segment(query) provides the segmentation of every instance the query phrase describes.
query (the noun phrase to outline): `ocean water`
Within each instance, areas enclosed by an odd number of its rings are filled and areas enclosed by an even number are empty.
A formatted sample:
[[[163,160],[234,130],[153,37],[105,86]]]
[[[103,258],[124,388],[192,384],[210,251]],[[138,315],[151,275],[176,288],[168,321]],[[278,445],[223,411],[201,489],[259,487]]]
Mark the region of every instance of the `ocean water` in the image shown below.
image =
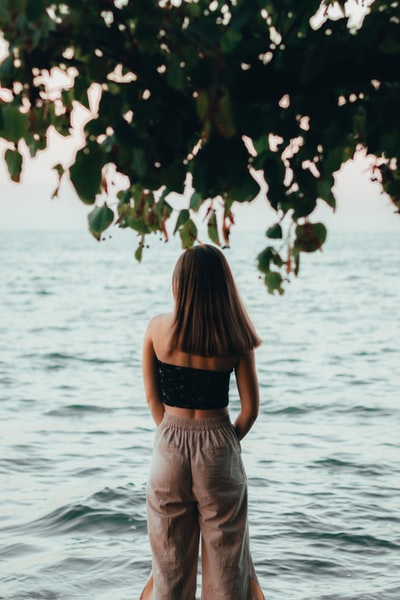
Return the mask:
[[[5,600],[137,600],[150,570],[150,551],[146,535],[145,492],[154,428],[145,403],[141,378],[141,343],[149,317],[172,308],[170,277],[180,246],[153,239],[140,266],[133,259],[136,242],[130,232],[116,232],[99,244],[84,232],[2,232],[0,236],[1,289],[0,343],[0,599]],[[242,445],[249,486],[249,517],[253,560],[267,600],[400,600],[400,317],[400,235],[393,233],[331,234],[324,251],[304,258],[300,277],[287,285],[284,297],[267,295],[253,261],[266,242],[262,234],[233,234],[233,247],[226,251],[244,300],[265,344],[256,352],[262,400],[259,418]],[[236,391],[232,384],[231,416],[239,409]]]

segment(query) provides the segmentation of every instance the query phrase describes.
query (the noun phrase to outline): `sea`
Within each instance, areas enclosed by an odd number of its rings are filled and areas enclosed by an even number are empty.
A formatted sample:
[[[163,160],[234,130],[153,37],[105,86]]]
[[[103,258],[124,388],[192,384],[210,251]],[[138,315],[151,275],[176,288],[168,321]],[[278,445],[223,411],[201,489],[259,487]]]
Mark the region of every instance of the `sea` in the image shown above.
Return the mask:
[[[138,600],[152,566],[146,526],[145,492],[155,428],[146,405],[141,376],[141,346],[150,316],[172,310],[171,271],[181,251],[179,241],[150,238],[140,265],[133,257],[139,241],[131,231],[110,229],[98,243],[85,231],[1,231],[0,241],[0,600]],[[261,399],[260,416],[241,446],[248,479],[251,550],[258,577],[267,600],[400,600],[400,232],[332,232],[321,252],[303,256],[299,276],[286,283],[284,296],[268,294],[256,266],[255,256],[269,243],[263,233],[233,232],[231,248],[225,250],[244,302],[264,343],[256,352]],[[235,383],[232,379],[230,410],[233,419],[240,406]]]

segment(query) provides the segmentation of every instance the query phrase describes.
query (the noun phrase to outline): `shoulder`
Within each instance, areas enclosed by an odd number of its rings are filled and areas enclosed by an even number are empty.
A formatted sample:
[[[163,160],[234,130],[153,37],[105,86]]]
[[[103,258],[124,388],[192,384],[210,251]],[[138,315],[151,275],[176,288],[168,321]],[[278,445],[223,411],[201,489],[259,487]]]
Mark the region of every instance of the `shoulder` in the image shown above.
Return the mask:
[[[168,314],[162,314],[154,317],[149,321],[144,338],[143,348],[144,352],[158,356],[165,354],[169,338],[169,331],[172,321],[172,315]]]
[[[253,348],[252,350],[240,355],[237,361],[235,368],[236,372],[247,369],[254,370],[255,370],[255,352]]]
[[[147,327],[146,336],[151,336],[159,332],[169,325],[173,316],[169,314],[161,314],[153,317],[150,320]]]

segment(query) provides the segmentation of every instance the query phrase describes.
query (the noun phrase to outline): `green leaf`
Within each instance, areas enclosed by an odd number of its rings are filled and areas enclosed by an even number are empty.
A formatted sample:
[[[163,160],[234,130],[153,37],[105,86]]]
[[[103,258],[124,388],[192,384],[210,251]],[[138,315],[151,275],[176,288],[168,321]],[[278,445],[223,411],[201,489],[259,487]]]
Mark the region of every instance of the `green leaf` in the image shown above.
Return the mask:
[[[21,154],[15,149],[7,149],[5,153],[5,158],[10,176],[13,181],[19,183],[22,170],[22,166],[23,158]]]
[[[212,242],[213,241],[216,245],[220,245],[220,241],[219,236],[216,212],[213,208],[210,212],[210,216],[208,220],[207,227],[208,225],[208,235]]]
[[[134,255],[135,259],[139,262],[141,262],[143,253],[144,243],[144,236],[143,236],[136,250]]]
[[[75,79],[74,83],[74,87],[75,99],[88,109],[90,106],[87,91],[90,85],[90,83],[80,73]]]
[[[53,199],[58,196],[61,184],[61,182],[63,175],[65,171],[64,166],[59,163],[52,167],[52,169],[56,171],[58,175],[58,182],[56,187],[52,195],[52,199]]]
[[[189,218],[179,229],[179,233],[181,238],[182,248],[189,248],[193,246],[197,238],[197,228],[194,222]]]
[[[172,54],[169,58],[168,66],[167,71],[167,80],[168,84],[172,89],[180,91],[183,90],[185,81],[184,72],[180,64],[179,60],[176,56]]]
[[[237,45],[242,39],[242,34],[236,31],[230,27],[226,30],[225,30],[224,34],[221,38],[221,47],[224,52],[229,52],[234,49]]]
[[[318,196],[334,209],[335,209],[336,205],[336,200],[333,194],[332,189],[334,183],[334,179],[332,175],[326,177],[322,177],[318,179],[316,183]]]
[[[104,158],[99,146],[95,145],[90,147],[86,147],[78,152],[76,156],[75,163],[71,166],[69,170],[71,181],[75,188],[81,200],[86,204],[94,204],[96,196],[100,191],[101,187],[101,180],[102,176],[101,172],[104,162]]]
[[[260,155],[260,161],[264,172],[264,176],[268,186],[268,190],[267,194],[268,200],[273,208],[277,210],[280,205],[281,204],[287,190],[284,184],[285,172],[285,168],[279,156],[273,156],[270,152],[266,152],[266,156]]]
[[[252,200],[260,191],[259,185],[250,174],[247,163],[248,163],[249,155],[241,137],[237,136],[227,138],[215,133],[202,147],[192,160],[193,188],[205,198],[211,198],[221,195],[229,194],[232,199],[241,202]]]
[[[9,21],[11,17],[9,7],[4,5],[4,4],[2,1],[0,4],[0,17],[1,21],[6,22],[8,22]]]
[[[65,171],[65,170],[62,164],[58,163],[51,168],[56,171],[60,179],[62,177]]]
[[[266,273],[269,269],[270,262],[272,258],[272,254],[273,250],[271,247],[267,247],[257,256],[258,266],[258,268],[261,272]]]
[[[26,5],[25,13],[28,20],[32,22],[36,21],[43,16],[45,10],[45,6],[43,0],[27,0]]]
[[[99,57],[92,53],[89,57],[87,66],[89,75],[92,79],[94,81],[99,83],[107,81],[107,76],[109,73],[109,62],[108,58],[103,57]]]
[[[230,22],[229,27],[231,29],[237,31],[241,29],[248,24],[251,19],[257,14],[257,3],[250,2],[244,2],[242,3],[238,3],[237,7]],[[265,7],[265,2],[261,2],[263,3],[258,3],[261,6]],[[269,8],[267,12],[270,12]]]
[[[2,62],[0,62],[0,78],[2,79],[5,77],[12,71],[13,67],[13,56],[9,53],[7,56],[3,58]]]
[[[148,163],[146,155],[144,149],[141,147],[132,147],[132,168],[135,174],[137,174],[140,179],[145,176],[147,172],[148,168]]]
[[[232,103],[230,97],[229,93],[225,90],[219,102],[218,110],[218,114],[216,117],[216,122],[219,130],[222,135],[227,138],[234,136],[236,133],[236,128],[234,120]]]
[[[172,206],[164,199],[166,198],[161,197],[159,201],[156,204],[156,213],[163,219],[169,218],[173,210]]]
[[[290,208],[294,208],[293,219],[296,221],[302,217],[306,217],[311,214],[314,210],[316,206],[317,202],[317,198],[313,195],[311,189],[309,194],[307,189],[305,193],[301,192],[295,192],[288,194],[286,198],[286,202],[290,202],[291,204]]]
[[[195,191],[192,195],[190,201],[190,209],[196,212],[198,211],[203,202],[203,198],[202,195]]]
[[[217,23],[213,22],[208,18],[200,18],[192,21],[188,29],[189,32],[194,35],[194,37],[199,39],[199,44],[202,46],[207,46],[212,47],[219,43],[221,35],[221,28]]]
[[[268,271],[265,276],[265,283],[267,287],[268,293],[273,294],[277,291],[281,296],[284,292],[283,287],[282,288],[283,279],[280,273],[275,271]]]
[[[184,209],[179,212],[174,231],[174,234],[189,220],[190,216],[189,210],[185,209]]]
[[[150,233],[150,229],[148,225],[144,222],[143,218],[136,218],[134,214],[129,214],[125,220],[126,226],[144,235]]]
[[[200,90],[196,98],[196,109],[198,116],[201,121],[205,121],[207,114],[208,116],[209,104],[209,100],[207,92],[203,90]]]
[[[297,251],[304,252],[313,252],[321,248],[326,239],[327,233],[325,226],[321,223],[310,224],[312,223],[306,223],[306,224],[296,226],[296,238],[294,243],[294,247]]]
[[[349,158],[350,158],[349,154],[351,154],[347,148],[343,147],[332,147],[327,152],[323,162],[323,165],[326,171],[332,173],[340,169],[341,165]]]
[[[96,206],[88,215],[89,230],[96,239],[99,240],[101,239],[101,235],[112,223],[114,219],[114,214],[112,210],[105,204],[101,206]]]
[[[385,37],[379,44],[379,49],[383,51],[384,53],[398,55],[400,51],[400,45],[398,35],[398,31],[387,31]],[[398,21],[395,22],[398,23]]]
[[[73,100],[75,99],[75,95],[73,90],[71,89],[67,89],[69,90],[62,90],[61,94],[61,98],[64,106],[65,107],[69,110],[72,110],[73,106]]]
[[[239,185],[234,185],[230,192],[230,196],[235,200],[239,202],[249,202],[257,196],[260,191],[260,186],[251,175],[248,171],[242,175],[242,179]]]
[[[282,239],[283,234],[282,233],[282,228],[280,224],[281,223],[276,223],[269,228],[268,229],[266,233],[266,236],[272,239]]]
[[[284,262],[278,252],[272,247],[268,245],[257,257],[258,265],[258,269],[262,272],[266,274],[270,271],[270,266],[271,262],[280,268],[284,263]]]
[[[3,125],[6,133],[5,138],[16,143],[21,139],[24,138],[29,128],[28,113],[21,113],[17,106],[6,104],[1,106],[2,116]]]
[[[267,134],[264,134],[258,138],[253,140],[253,144],[258,156],[262,155],[263,152],[267,152],[269,155],[270,151],[269,149],[270,147],[268,136]]]

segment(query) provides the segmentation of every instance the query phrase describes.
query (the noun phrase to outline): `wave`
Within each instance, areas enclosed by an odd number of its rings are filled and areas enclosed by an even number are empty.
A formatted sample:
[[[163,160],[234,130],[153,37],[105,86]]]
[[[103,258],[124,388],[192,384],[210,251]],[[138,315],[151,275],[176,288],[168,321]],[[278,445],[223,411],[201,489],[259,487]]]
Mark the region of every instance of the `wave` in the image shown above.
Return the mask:
[[[53,535],[58,536],[78,532],[89,532],[100,535],[111,535],[115,536],[119,534],[125,536],[129,530],[134,530],[144,534],[146,531],[146,520],[145,515],[142,519],[138,516],[134,517],[128,513],[109,509],[94,508],[87,505],[78,503],[64,506],[59,508],[44,516],[29,523],[23,524],[12,528],[14,534],[18,533],[26,535],[28,532],[38,532],[41,536],[46,535]],[[5,532],[8,528],[3,529]]]
[[[44,457],[29,455],[25,457],[4,458],[0,459],[0,472],[7,474],[18,472],[37,471],[44,472],[53,468],[54,466],[54,460]]]
[[[28,523],[19,525],[15,530],[25,533],[39,530],[41,536],[46,535],[59,535],[74,532],[94,532],[100,535],[126,535],[129,530],[145,533],[146,527],[145,494],[144,490],[131,489],[127,487],[115,489],[107,488],[95,493],[84,501],[70,503],[60,507],[43,516]]]
[[[368,534],[357,534],[343,531],[335,532],[326,532],[306,531],[302,532],[296,531],[291,531],[290,536],[310,539],[327,542],[340,542],[346,548],[350,546],[364,547],[369,554],[374,549],[379,549],[400,550],[400,544]],[[358,548],[358,552],[363,552],[362,548]],[[348,548],[349,551],[353,552],[353,548]]]
[[[291,405],[276,407],[261,406],[262,413],[268,415],[305,415],[317,412],[328,412],[334,414],[347,414],[352,415],[367,416],[371,414],[381,417],[392,417],[394,412],[399,409],[376,406],[370,406],[359,404],[352,406],[337,404],[333,406],[327,402],[325,403],[310,403],[295,405]]]
[[[38,551],[37,546],[32,544],[22,543],[10,543],[12,544],[5,545],[0,548],[0,557],[5,559],[11,557],[21,556],[33,553]]]
[[[24,354],[19,358],[28,359],[43,359],[47,361],[62,361],[63,363],[68,362],[78,362],[101,365],[106,364],[118,364],[119,361],[111,359],[100,357],[88,357],[80,355],[76,355],[59,352],[49,352],[41,354],[33,353]]]
[[[385,408],[378,406],[369,406],[358,404],[353,406],[338,406],[335,408],[335,412],[345,414],[350,414],[361,415],[372,414],[382,416],[390,416],[393,412],[392,407],[389,412],[385,406]]]
[[[100,533],[115,534],[119,532],[126,533],[127,529],[134,528],[140,523],[134,523],[130,515],[126,513],[107,509],[93,508],[84,504],[72,504],[60,508],[34,522],[34,526],[39,526],[42,531],[57,533],[57,534],[76,531],[86,532],[95,530]]]
[[[274,415],[302,415],[307,414],[318,411],[324,411],[330,409],[329,405],[325,404],[306,404],[299,406],[293,406],[293,405],[277,408],[268,409],[267,407],[262,409],[263,414]]]
[[[358,475],[378,477],[387,475],[390,467],[386,464],[362,464],[336,458],[328,458],[326,459],[321,459],[313,462],[308,468],[320,468],[338,470],[348,469],[357,472]]]
[[[38,334],[46,333],[51,332],[66,332],[70,331],[71,328],[68,326],[57,325],[53,325],[45,324],[47,325],[40,326],[36,326],[32,327],[27,330],[29,333]]]
[[[51,409],[44,414],[48,416],[61,417],[67,417],[75,415],[79,415],[85,413],[92,413],[96,414],[103,413],[111,413],[118,409],[115,407],[106,407],[98,405],[82,404],[71,404],[55,409]]]

